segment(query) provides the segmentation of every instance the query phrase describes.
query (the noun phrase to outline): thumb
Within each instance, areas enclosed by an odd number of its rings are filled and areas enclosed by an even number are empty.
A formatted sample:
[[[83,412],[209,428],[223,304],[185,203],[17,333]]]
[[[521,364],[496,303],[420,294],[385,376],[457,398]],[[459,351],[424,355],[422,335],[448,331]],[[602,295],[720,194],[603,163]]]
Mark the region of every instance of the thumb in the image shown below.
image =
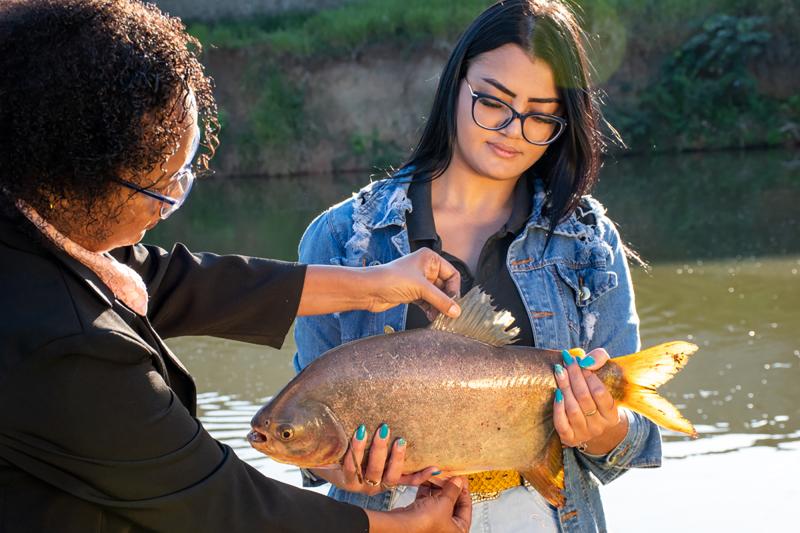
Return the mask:
[[[443,486],[440,496],[448,501],[453,508],[460,497],[463,487],[465,486],[466,482],[465,478],[461,477],[455,477],[449,479]]]

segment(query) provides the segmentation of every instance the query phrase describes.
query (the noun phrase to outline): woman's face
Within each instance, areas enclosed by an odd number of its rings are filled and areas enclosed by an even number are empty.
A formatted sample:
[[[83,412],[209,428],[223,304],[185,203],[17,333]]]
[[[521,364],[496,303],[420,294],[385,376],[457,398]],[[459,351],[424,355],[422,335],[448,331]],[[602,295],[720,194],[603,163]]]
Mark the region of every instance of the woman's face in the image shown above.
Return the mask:
[[[103,234],[107,237],[89,248],[99,252],[138,243],[142,240],[147,230],[151,229],[161,220],[160,213],[163,202],[120,185],[115,187],[109,200],[109,205],[121,205],[119,216],[114,220],[110,220]],[[163,164],[159,165],[144,176],[120,176],[126,180],[168,197],[175,197],[174,184],[171,180],[193,155],[191,152],[195,139],[200,133],[197,125],[198,113],[195,98],[189,98],[188,109],[185,108],[182,100],[176,105],[175,114],[184,116],[180,126],[182,132],[179,142],[174,151]]]
[[[548,147],[530,144],[523,138],[519,119],[515,119],[502,130],[492,131],[479,127],[473,119],[472,112],[473,99],[467,82],[476,93],[483,93],[496,97],[509,104],[520,114],[535,112],[560,115],[562,111],[552,69],[545,61],[529,56],[522,48],[513,44],[508,44],[477,56],[470,66],[459,90],[457,106],[457,139],[454,158],[471,168],[478,175],[498,180],[516,179],[539,159]]]

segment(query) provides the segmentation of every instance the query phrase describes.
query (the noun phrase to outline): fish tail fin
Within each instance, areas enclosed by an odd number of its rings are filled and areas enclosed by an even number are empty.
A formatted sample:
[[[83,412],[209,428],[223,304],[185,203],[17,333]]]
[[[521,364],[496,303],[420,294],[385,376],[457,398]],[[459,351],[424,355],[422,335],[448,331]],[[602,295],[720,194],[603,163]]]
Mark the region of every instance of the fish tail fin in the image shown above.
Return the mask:
[[[565,502],[565,497],[563,492],[564,486],[563,448],[558,434],[554,431],[546,446],[543,459],[527,470],[521,471],[521,475],[552,505],[556,507],[562,507]]]
[[[685,366],[690,356],[699,349],[696,345],[681,341],[675,341],[655,346],[627,356],[613,358],[612,361],[622,369],[623,379],[622,396],[618,403],[646,417],[662,427],[696,437],[697,433],[691,422],[684,417],[675,406],[656,392],[656,388],[668,381]]]

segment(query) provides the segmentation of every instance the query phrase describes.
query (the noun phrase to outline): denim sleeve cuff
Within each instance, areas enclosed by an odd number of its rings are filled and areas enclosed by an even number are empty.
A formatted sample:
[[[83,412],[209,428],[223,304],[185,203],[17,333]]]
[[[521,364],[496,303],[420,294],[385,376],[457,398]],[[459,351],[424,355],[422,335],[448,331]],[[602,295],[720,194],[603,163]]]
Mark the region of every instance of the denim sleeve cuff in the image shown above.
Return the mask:
[[[645,418],[627,409],[622,409],[628,420],[628,432],[618,445],[605,455],[596,455],[584,453],[578,454],[582,461],[595,475],[602,483],[607,483],[616,478],[629,468],[640,467],[658,467],[661,463],[661,452],[660,435],[656,426]]]
[[[309,470],[301,468],[300,470],[302,478],[302,487],[317,487],[329,482],[327,480],[320,478],[316,476]]]

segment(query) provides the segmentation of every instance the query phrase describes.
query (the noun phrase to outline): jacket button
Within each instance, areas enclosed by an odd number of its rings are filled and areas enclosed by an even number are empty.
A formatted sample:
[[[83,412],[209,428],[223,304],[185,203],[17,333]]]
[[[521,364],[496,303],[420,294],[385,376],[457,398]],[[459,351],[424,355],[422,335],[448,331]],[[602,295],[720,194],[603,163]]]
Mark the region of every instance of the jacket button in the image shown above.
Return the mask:
[[[584,286],[583,286],[581,287],[580,288],[580,299],[583,303],[591,298],[591,292],[588,287]]]

